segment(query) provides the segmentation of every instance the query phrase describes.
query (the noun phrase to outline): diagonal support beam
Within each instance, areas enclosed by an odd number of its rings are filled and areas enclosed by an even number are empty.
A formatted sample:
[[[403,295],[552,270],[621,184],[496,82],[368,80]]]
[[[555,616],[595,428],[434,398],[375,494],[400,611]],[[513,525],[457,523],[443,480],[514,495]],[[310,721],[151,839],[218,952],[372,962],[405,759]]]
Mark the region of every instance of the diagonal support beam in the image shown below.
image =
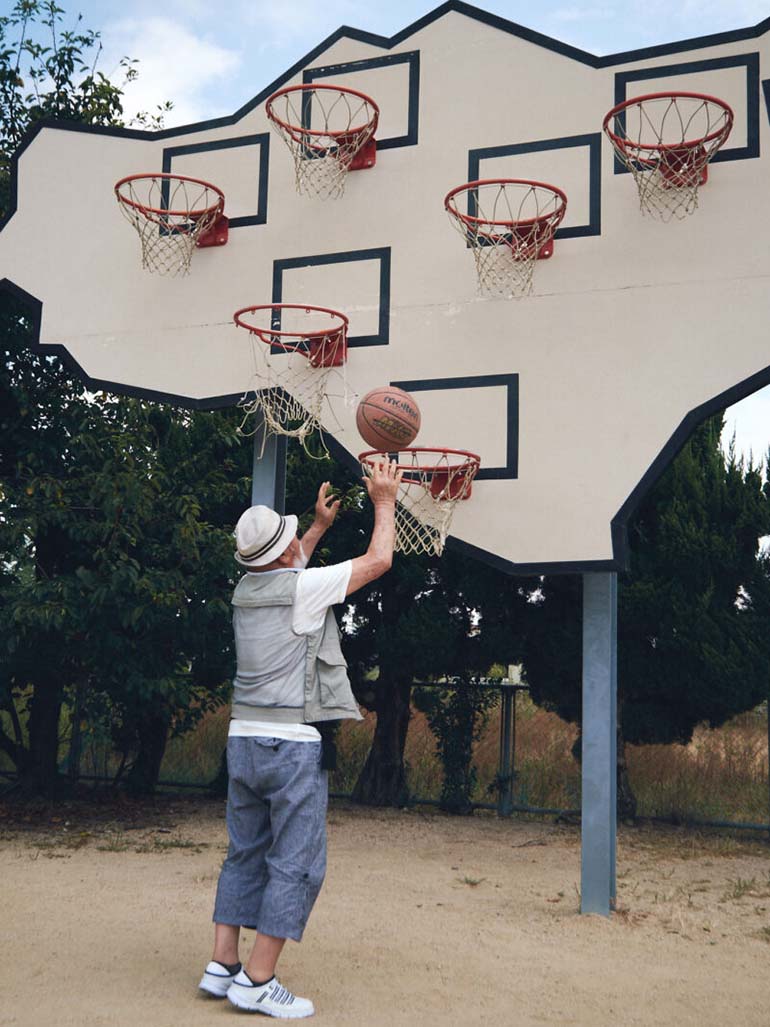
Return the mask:
[[[268,433],[262,446],[264,423],[262,412],[258,410],[255,414],[255,426],[252,475],[251,505],[267,505],[281,514],[285,513],[286,457],[287,441],[286,437]]]

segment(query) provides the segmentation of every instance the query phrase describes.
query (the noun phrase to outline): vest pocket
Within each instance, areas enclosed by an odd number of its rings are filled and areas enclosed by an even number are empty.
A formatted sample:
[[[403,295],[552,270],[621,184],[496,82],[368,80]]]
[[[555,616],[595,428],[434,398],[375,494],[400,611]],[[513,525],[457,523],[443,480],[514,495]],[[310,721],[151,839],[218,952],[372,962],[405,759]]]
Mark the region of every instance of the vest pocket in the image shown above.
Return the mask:
[[[322,706],[326,708],[340,707],[345,708],[350,706],[351,695],[346,663],[343,657],[342,662],[331,662],[319,655],[316,663],[319,680]]]

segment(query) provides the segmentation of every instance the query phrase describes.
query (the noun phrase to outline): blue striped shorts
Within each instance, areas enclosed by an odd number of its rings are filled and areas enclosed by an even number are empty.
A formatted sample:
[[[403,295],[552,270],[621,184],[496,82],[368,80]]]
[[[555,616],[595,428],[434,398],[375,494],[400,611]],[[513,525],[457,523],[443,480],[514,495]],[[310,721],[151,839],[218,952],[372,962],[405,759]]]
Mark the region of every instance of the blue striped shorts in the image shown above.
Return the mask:
[[[270,738],[237,736],[228,738],[227,753],[229,780],[227,811],[229,850],[219,876],[213,919],[217,923],[251,927],[264,934],[299,941],[322,884],[326,867],[326,818],[328,795],[328,775],[321,767],[321,743]]]

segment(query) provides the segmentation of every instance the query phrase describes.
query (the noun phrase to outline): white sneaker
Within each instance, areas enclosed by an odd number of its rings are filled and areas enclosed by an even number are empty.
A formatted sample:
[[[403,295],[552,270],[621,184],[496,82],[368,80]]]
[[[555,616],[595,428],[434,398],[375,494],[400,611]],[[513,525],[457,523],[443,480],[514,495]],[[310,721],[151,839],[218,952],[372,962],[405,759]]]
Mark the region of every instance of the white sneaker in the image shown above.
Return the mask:
[[[290,1019],[308,1017],[314,1015],[314,1006],[310,1000],[296,996],[280,984],[275,977],[263,985],[255,985],[242,969],[235,977],[227,992],[227,997],[232,1004],[241,1009],[262,1013],[273,1017]]]
[[[216,961],[211,961],[207,966],[199,985],[199,989],[218,998],[224,998],[226,995],[230,986],[237,975],[237,972],[233,974],[228,973],[226,967]]]

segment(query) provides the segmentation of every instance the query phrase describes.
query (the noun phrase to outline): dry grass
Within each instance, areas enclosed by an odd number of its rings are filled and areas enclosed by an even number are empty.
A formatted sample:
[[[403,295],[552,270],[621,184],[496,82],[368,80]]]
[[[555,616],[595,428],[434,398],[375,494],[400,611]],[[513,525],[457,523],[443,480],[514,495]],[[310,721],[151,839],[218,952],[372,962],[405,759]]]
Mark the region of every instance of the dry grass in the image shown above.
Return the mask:
[[[629,778],[638,800],[639,815],[672,818],[684,823],[693,820],[722,820],[767,823],[768,815],[767,713],[764,708],[737,717],[719,729],[698,728],[690,745],[627,746]],[[554,715],[535,706],[524,692],[517,696],[514,800],[516,804],[565,809],[580,807],[580,769],[571,753],[577,729]],[[227,736],[229,709],[224,707],[203,718],[194,732],[169,741],[160,780],[206,785],[217,776]],[[418,798],[436,800],[440,796],[443,773],[432,733],[423,714],[414,711],[409,730],[405,755],[409,793]],[[367,714],[361,723],[345,722],[340,729],[338,767],[329,784],[333,793],[351,793],[369,750],[375,724],[374,714]],[[500,725],[498,708],[492,710],[473,752],[478,777],[473,801],[495,804]],[[83,772],[115,771],[113,755],[99,750],[98,758],[84,755]]]
[[[648,746],[628,746],[627,753],[630,781],[639,801],[639,814],[671,817],[682,820],[697,819],[766,822],[768,817],[767,713],[755,711],[740,715],[717,730],[699,726],[690,745]]]
[[[639,803],[639,815],[669,817],[684,822],[697,819],[766,822],[768,815],[767,725],[764,710],[741,715],[715,731],[699,726],[689,746],[627,746],[629,778]],[[576,727],[535,706],[525,693],[517,697],[514,801],[520,805],[572,809],[580,806],[580,768],[570,753],[577,734]],[[206,715],[194,733],[169,743],[161,779],[199,783],[210,781],[216,776],[227,735],[228,708]],[[408,786],[413,797],[437,800],[441,792],[442,770],[432,733],[423,714],[414,710],[409,729],[405,753]],[[374,714],[367,714],[362,722],[344,722],[338,737],[338,768],[331,776],[330,791],[346,794],[352,791],[369,750],[375,725]],[[476,802],[495,803],[500,726],[498,708],[492,711],[473,752],[478,778],[474,798]]]
[[[205,714],[193,732],[170,740],[167,746],[161,770],[161,780],[183,782],[193,784],[209,783],[217,776],[226,744],[230,711],[229,706],[224,706],[213,712]]]

